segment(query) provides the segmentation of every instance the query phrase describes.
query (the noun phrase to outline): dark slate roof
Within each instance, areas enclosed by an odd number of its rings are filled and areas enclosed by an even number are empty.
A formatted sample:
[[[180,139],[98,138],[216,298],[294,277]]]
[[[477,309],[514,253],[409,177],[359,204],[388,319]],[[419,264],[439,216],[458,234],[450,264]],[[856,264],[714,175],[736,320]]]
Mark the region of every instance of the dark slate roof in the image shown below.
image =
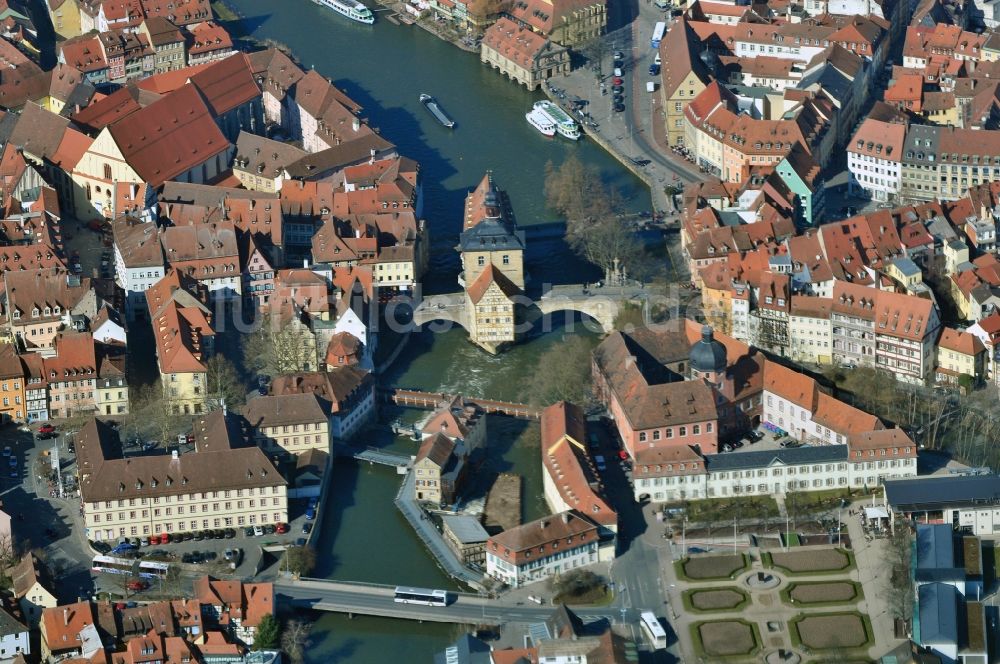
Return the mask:
[[[4,609],[0,607],[0,635],[5,636],[19,634],[23,632],[28,632],[28,628]]]
[[[906,511],[938,510],[945,506],[978,505],[991,505],[1000,504],[1000,475],[943,475],[938,476],[904,480],[888,480],[884,484],[887,503],[896,511]]]
[[[804,76],[796,87],[802,89],[817,83],[833,100],[845,101],[851,93],[852,81],[835,68],[827,64]]]
[[[490,654],[490,646],[479,639],[467,633],[461,636],[453,645],[448,647],[445,651],[437,653],[434,658],[434,664],[488,664],[492,661]]]
[[[461,234],[460,238],[459,251],[523,251],[525,247],[525,231],[515,230],[495,220],[486,219]]]
[[[917,524],[917,566],[924,569],[939,568],[949,568],[954,567],[953,527],[949,524]]]
[[[920,586],[918,592],[919,614],[919,644],[924,645],[958,645],[958,610],[959,592],[953,585],[941,583],[928,583]]]
[[[727,366],[727,351],[723,344],[713,338],[713,329],[707,325],[702,328],[702,338],[691,347],[689,359],[691,368],[697,371],[723,373]]]
[[[848,445],[822,445],[820,446],[806,446],[795,448],[785,448],[777,450],[766,450],[722,453],[704,456],[708,472],[717,472],[768,467],[776,463],[784,465],[794,465],[835,462],[845,462],[848,458]]]

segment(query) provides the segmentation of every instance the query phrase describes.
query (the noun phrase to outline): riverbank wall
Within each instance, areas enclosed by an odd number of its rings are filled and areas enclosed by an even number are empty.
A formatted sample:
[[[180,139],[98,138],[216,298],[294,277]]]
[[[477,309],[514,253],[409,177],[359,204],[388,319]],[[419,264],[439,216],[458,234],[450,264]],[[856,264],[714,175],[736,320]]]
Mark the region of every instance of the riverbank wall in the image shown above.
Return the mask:
[[[613,145],[596,130],[585,123],[579,122],[581,128],[586,136],[614,158],[631,173],[649,187],[654,212],[664,212],[669,208],[665,192],[657,184],[650,175],[634,163],[630,157],[615,149]],[[548,98],[572,117],[574,117],[572,112],[562,106],[559,99],[546,84],[541,87]]]
[[[442,27],[437,25],[432,17],[432,12],[423,12],[417,17],[407,10],[405,3],[394,0],[377,0],[379,4],[393,11],[399,16],[406,17],[405,23],[409,25],[415,25],[442,40],[452,44],[462,50],[472,53],[479,53],[479,49],[464,43],[460,35],[451,36],[443,32]]]

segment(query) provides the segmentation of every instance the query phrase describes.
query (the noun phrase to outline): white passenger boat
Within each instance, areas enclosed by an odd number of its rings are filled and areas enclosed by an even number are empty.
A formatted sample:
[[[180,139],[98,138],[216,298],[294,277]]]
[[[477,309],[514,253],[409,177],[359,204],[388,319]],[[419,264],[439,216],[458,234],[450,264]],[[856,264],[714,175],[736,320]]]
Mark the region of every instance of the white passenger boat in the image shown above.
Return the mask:
[[[328,8],[352,20],[362,23],[370,25],[375,22],[375,18],[370,9],[360,2],[353,0],[313,0],[315,3]]]
[[[546,116],[551,123],[555,125],[557,132],[561,135],[572,140],[578,140],[580,137],[580,129],[577,123],[557,105],[550,101],[546,100],[535,102],[533,108]]]
[[[549,116],[537,109],[533,110],[525,114],[526,120],[541,133],[548,137],[553,137],[556,133],[556,126],[549,118]]]

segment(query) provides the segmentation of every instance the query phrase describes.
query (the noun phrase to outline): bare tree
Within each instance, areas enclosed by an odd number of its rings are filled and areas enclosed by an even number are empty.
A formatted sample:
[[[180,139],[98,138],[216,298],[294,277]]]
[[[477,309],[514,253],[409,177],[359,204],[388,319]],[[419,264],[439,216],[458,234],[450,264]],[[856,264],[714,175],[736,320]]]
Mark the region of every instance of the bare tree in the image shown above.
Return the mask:
[[[167,442],[183,427],[184,421],[179,413],[174,412],[174,408],[158,379],[155,383],[130,388],[130,412],[122,429],[123,438],[128,439],[136,435],[148,438],[151,435],[162,442]]]
[[[586,408],[593,399],[590,357],[594,345],[589,339],[578,336],[572,336],[544,352],[538,360],[535,371],[532,371],[525,390],[530,404],[538,406],[547,406],[560,400],[571,401]]]
[[[206,363],[206,402],[208,410],[213,410],[221,408],[223,404],[230,408],[241,405],[245,402],[246,391],[240,381],[235,366],[224,356],[219,353],[210,357]]]
[[[585,165],[573,154],[557,170],[550,161],[546,166],[545,190],[547,205],[565,218],[567,223],[567,241],[576,253],[603,270],[606,278],[610,277],[616,265],[625,268],[637,268],[642,255],[641,249],[633,234],[615,214],[622,208],[620,196],[617,191],[606,186],[596,168]]]
[[[305,652],[309,644],[309,632],[311,628],[310,624],[304,621],[296,619],[291,619],[285,625],[281,637],[281,643],[282,649],[289,658],[292,664],[303,664],[305,657]]]
[[[245,337],[243,350],[245,367],[269,375],[284,373],[317,370],[317,353],[315,337],[304,321],[297,318],[285,322],[273,314],[265,314],[262,318],[262,324],[253,332]]]

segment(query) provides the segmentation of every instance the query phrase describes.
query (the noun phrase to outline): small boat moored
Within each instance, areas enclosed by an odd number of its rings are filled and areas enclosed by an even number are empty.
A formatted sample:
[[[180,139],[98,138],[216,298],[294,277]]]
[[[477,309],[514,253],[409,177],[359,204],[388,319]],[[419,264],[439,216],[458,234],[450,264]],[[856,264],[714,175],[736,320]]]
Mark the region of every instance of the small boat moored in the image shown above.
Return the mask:
[[[433,96],[422,93],[419,98],[420,101],[437,120],[441,124],[445,127],[450,129],[455,127],[455,123],[443,110]]]
[[[553,137],[556,133],[556,126],[545,114],[534,108],[533,110],[525,114],[526,120],[541,133],[548,137]]]

